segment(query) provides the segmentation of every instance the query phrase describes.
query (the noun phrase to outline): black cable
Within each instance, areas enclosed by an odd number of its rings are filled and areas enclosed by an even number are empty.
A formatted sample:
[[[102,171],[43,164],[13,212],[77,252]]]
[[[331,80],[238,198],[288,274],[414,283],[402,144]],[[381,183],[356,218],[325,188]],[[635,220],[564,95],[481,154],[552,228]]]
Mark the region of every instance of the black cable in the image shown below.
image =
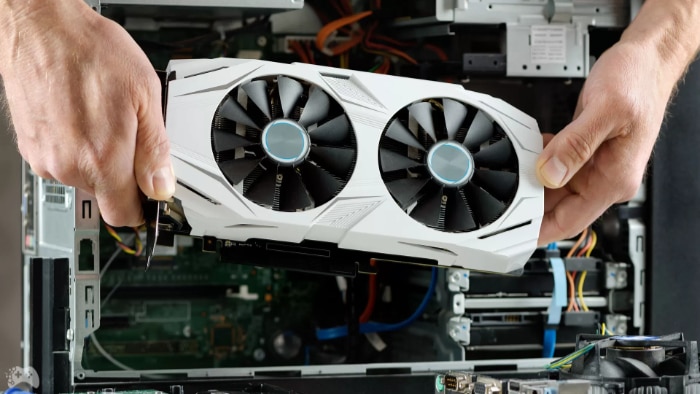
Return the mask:
[[[348,363],[357,363],[359,354],[360,324],[359,320],[360,314],[357,307],[357,290],[358,282],[355,277],[349,278],[349,281],[346,296],[346,306],[348,326],[347,350],[346,354],[347,354]]]

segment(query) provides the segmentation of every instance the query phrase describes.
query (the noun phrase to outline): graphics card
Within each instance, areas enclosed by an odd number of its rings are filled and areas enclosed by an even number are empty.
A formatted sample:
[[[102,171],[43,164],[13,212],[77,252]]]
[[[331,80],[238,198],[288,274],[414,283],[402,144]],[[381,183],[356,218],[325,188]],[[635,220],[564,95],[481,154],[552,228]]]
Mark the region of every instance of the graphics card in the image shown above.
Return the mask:
[[[262,61],[223,59],[174,61],[170,63],[165,107],[166,123],[178,185],[175,197],[182,233],[207,239],[242,243],[254,240],[266,243],[266,247],[304,255],[308,243],[408,262],[416,262],[502,273],[519,271],[536,246],[543,209],[543,189],[536,180],[534,163],[543,146],[536,121],[497,98],[465,90],[457,85],[301,64],[282,64]]]

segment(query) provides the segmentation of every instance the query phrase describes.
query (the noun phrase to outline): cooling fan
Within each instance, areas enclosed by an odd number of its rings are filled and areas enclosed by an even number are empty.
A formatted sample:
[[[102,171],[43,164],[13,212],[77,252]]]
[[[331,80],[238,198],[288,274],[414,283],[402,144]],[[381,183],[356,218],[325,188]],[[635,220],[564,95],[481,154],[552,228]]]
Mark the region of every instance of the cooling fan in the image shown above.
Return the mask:
[[[451,84],[304,64],[285,64],[254,60],[220,58],[172,61],[169,67],[165,111],[172,161],[179,182],[172,207],[155,216],[165,240],[167,232],[205,238],[208,250],[220,252],[222,259],[246,258],[262,265],[262,252],[271,265],[347,274],[371,258],[505,273],[518,272],[535,250],[543,211],[544,192],[535,175],[535,164],[543,145],[536,121],[501,100]]]
[[[681,333],[662,336],[616,336],[604,338],[591,335],[580,335],[577,341],[577,349],[583,349],[587,346],[591,348],[584,356],[574,360],[570,368],[559,373],[562,379],[584,379],[589,380],[602,387],[620,386],[622,392],[633,394],[664,394],[678,391],[688,394],[700,392],[700,371],[698,367],[698,350],[696,341],[685,341]]]
[[[241,187],[244,196],[257,204],[276,210],[292,212],[314,208],[327,202],[341,191],[351,175],[356,160],[356,145],[351,125],[337,102],[333,100],[319,87],[297,79],[281,76],[257,78],[234,89],[224,98],[215,115],[212,128],[212,146],[220,169],[232,185]]]
[[[609,336],[582,334],[578,335],[575,352],[549,364],[546,371],[533,378],[523,379],[517,374],[512,374],[518,378],[511,378],[506,374],[491,377],[464,371],[453,371],[437,376],[435,383],[436,393],[449,394],[507,393],[512,394],[555,393],[586,394],[700,394],[700,368],[698,362],[698,349],[696,341],[686,341],[681,333],[662,336]]]
[[[474,107],[448,98],[425,99],[400,110],[387,127],[380,144],[380,164],[383,178],[389,191],[398,204],[414,219],[430,227],[449,232],[468,232],[487,226],[504,213],[517,191],[518,179],[517,159],[512,144],[502,129],[488,115]]]
[[[657,378],[664,375],[675,376],[698,374],[698,350],[696,341],[684,341],[682,333],[663,336],[614,336],[605,338],[589,335],[580,335],[577,344],[577,348],[592,347],[583,357],[574,360],[569,370],[562,372],[566,377],[581,378],[617,379],[634,378]]]

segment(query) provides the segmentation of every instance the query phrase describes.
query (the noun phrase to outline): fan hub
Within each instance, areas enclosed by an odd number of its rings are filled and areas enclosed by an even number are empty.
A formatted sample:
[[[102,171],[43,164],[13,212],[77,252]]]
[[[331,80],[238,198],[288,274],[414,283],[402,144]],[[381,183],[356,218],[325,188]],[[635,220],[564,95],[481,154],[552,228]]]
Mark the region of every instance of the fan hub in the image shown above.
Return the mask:
[[[310,148],[310,139],[308,133],[304,127],[295,122],[288,119],[280,119],[270,122],[264,129],[262,135],[262,146],[268,157],[280,165],[285,166],[295,166],[303,162],[308,155]]]
[[[461,187],[468,183],[472,178],[474,171],[474,161],[472,155],[463,145],[453,141],[444,141],[434,145],[429,151],[427,155],[427,166],[433,178],[438,182],[447,187]]]

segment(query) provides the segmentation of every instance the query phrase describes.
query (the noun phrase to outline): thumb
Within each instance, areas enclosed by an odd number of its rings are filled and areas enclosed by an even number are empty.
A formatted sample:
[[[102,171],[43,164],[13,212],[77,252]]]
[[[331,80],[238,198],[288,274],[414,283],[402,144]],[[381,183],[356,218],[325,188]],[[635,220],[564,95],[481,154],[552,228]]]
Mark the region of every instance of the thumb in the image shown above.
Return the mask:
[[[537,162],[537,175],[541,183],[547,188],[559,188],[567,183],[593,155],[602,143],[606,140],[611,128],[612,122],[607,122],[602,119],[600,111],[593,111],[590,107],[579,115],[575,120],[562,130],[547,143]]]
[[[136,180],[140,188],[146,196],[158,200],[166,200],[174,194],[176,181],[170,158],[169,141],[165,129],[161,107],[159,94],[152,94],[138,113],[138,125],[134,158],[134,164]]]

